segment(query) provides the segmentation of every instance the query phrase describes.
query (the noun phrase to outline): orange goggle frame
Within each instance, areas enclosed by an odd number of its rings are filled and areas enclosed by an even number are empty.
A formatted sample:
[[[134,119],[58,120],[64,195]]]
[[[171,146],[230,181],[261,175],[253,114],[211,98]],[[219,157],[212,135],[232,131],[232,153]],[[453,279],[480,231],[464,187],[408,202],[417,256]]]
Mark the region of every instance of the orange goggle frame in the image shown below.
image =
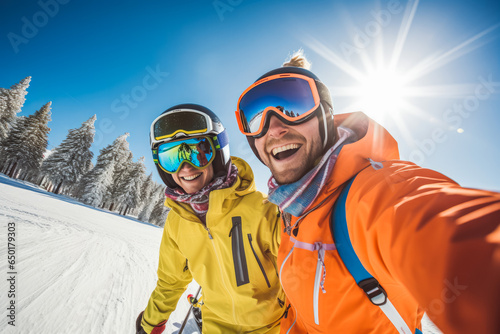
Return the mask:
[[[320,105],[320,97],[314,79],[300,74],[287,73],[270,76],[257,81],[245,90],[241,95],[238,101],[237,109],[235,112],[240,131],[247,136],[253,136],[258,137],[264,134],[266,130],[267,115],[270,111],[277,115],[287,124],[294,124],[299,121],[303,121],[308,118]]]

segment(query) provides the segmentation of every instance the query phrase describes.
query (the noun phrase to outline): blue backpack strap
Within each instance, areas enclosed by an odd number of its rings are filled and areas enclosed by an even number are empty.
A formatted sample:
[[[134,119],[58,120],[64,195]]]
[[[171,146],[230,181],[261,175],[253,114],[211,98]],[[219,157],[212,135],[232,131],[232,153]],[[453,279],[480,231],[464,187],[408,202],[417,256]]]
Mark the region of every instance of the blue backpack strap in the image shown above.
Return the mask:
[[[343,189],[338,199],[337,199],[331,219],[331,226],[336,247],[341,258],[348,270],[355,280],[357,284],[365,293],[373,304],[378,306],[387,303],[387,295],[385,291],[380,285],[378,281],[364,268],[356,254],[351,243],[347,227],[346,214],[346,210],[345,205],[348,193],[355,178],[352,178]]]
[[[363,266],[355,252],[350,239],[346,219],[346,200],[350,189],[355,177],[353,177],[345,186],[335,204],[331,219],[331,229],[336,247],[340,257],[357,284],[365,293],[370,301],[381,309],[401,334],[407,334],[411,333],[410,329],[389,300],[386,292],[379,283]],[[418,328],[414,333],[419,333]]]

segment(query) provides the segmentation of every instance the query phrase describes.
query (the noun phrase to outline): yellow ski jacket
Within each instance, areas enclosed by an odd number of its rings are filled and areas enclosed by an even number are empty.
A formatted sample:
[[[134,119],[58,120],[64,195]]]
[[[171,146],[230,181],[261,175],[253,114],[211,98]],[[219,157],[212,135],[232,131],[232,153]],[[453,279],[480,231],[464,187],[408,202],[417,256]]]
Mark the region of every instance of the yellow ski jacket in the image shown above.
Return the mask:
[[[285,297],[280,285],[276,263],[280,237],[278,209],[275,205],[265,200],[265,196],[256,190],[252,169],[243,159],[232,157],[232,162],[238,167],[238,177],[232,187],[213,191],[209,193],[209,207],[206,217],[206,227],[198,218],[188,204],[179,203],[167,198],[165,205],[171,208],[165,224],[160,250],[157,285],[150,298],[142,320],[142,326],[147,333],[151,332],[155,325],[167,319],[175,308],[178,300],[193,278],[201,285],[204,303],[202,307],[203,333],[279,333],[279,321],[285,310],[284,303]]]

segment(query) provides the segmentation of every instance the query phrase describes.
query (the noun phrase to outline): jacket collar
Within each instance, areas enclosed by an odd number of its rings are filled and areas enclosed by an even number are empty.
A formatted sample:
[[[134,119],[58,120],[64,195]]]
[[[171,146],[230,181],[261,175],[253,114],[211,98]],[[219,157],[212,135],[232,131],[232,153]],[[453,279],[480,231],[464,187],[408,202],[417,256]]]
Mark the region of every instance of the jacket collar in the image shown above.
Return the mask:
[[[243,159],[235,157],[231,157],[231,161],[238,169],[238,175],[236,180],[231,187],[212,191],[209,195],[209,208],[207,214],[207,225],[215,225],[219,221],[216,219],[210,219],[210,217],[217,216],[226,213],[232,209],[232,205],[225,201],[230,201],[256,191],[256,187],[253,173],[249,165]],[[189,204],[181,203],[175,201],[169,198],[166,198],[165,205],[182,218],[189,221],[198,222],[200,221],[193,211]]]
[[[360,111],[355,113],[339,114],[334,117],[336,127],[340,126],[348,128],[354,131],[359,139],[353,143],[344,145],[341,150],[328,182],[321,193],[312,205],[316,205],[336,191],[341,186],[357,174],[361,170],[370,165],[370,159],[374,161],[382,161],[399,159],[399,155],[397,143],[387,130]]]

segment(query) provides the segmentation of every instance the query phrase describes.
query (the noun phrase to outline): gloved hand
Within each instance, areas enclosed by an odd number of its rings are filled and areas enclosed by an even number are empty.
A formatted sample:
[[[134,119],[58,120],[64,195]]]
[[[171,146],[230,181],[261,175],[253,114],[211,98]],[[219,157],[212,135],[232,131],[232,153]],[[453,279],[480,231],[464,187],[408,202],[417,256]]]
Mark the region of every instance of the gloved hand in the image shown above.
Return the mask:
[[[144,311],[142,311],[138,316],[136,322],[136,334],[146,334],[146,333],[142,327],[141,324],[142,318]]]
[[[142,318],[144,311],[140,313],[136,321],[136,334],[147,334],[141,326]],[[167,320],[164,321],[155,326],[151,333],[152,334],[162,334],[165,329],[165,327]]]

